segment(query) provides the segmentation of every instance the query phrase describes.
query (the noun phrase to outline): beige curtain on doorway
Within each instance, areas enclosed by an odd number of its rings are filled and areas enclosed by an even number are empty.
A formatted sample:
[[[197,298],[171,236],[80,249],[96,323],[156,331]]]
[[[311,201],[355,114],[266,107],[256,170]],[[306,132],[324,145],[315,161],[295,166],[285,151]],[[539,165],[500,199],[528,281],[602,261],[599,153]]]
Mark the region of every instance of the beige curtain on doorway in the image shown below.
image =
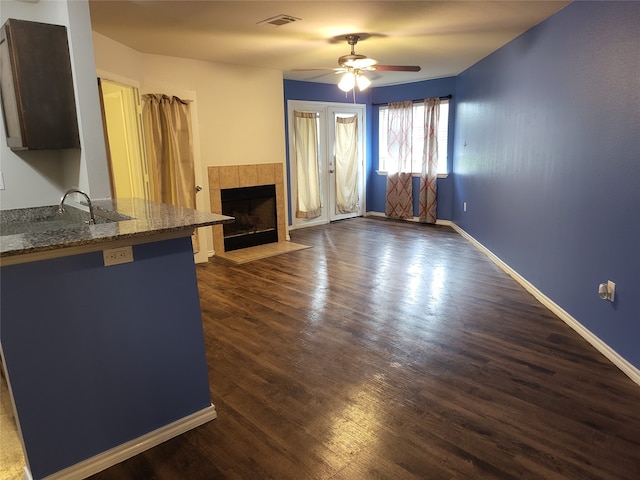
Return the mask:
[[[358,212],[359,208],[358,177],[358,165],[357,134],[358,130],[357,115],[349,117],[336,117],[335,146],[335,173],[336,195],[336,214],[345,214]]]
[[[320,178],[319,179],[318,146],[318,131],[317,114],[313,112],[294,111],[294,135],[297,185],[296,217],[309,219],[319,217],[322,213]]]
[[[151,198],[155,201],[195,209],[196,205],[196,188],[191,126],[191,115],[189,103],[178,98],[160,94],[145,94],[143,98],[143,123],[148,161],[151,192]],[[199,245],[196,231],[192,237],[194,253],[198,253]]]

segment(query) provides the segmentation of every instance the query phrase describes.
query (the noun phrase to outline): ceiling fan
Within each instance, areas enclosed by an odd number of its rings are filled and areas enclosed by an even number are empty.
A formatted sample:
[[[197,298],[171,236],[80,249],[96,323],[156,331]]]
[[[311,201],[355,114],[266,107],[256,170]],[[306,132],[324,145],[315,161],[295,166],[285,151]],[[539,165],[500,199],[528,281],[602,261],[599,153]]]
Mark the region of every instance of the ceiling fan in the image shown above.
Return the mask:
[[[338,58],[339,67],[331,69],[337,73],[344,73],[338,85],[340,89],[346,92],[350,91],[357,85],[360,91],[366,89],[372,82],[362,73],[369,71],[394,71],[417,72],[421,70],[421,66],[395,65],[379,65],[376,60],[355,52],[355,47],[362,35],[354,34],[349,34],[342,37],[351,46],[351,52]],[[313,71],[319,69],[309,69]]]
[[[421,70],[420,66],[385,65],[379,65],[376,60],[369,58],[364,55],[358,54],[355,53],[355,46],[361,37],[360,35],[354,34],[349,34],[344,37],[347,42],[351,47],[351,50],[350,54],[339,57],[338,62],[341,68],[354,68],[363,71],[373,71],[377,70],[382,71],[398,71],[417,72]]]

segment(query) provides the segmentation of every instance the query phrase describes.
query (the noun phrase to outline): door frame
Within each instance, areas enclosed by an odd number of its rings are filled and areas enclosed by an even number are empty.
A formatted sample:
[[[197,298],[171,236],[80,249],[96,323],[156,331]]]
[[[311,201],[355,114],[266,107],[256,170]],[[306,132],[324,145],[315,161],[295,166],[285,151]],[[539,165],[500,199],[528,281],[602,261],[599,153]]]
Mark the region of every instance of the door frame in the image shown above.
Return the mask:
[[[97,77],[108,81],[137,89],[139,97],[147,93],[163,93],[177,96],[182,99],[191,101],[190,106],[195,180],[196,186],[202,186],[202,189],[196,192],[196,209],[200,211],[211,212],[209,194],[208,177],[202,164],[200,148],[200,141],[196,94],[195,90],[188,90],[165,85],[146,84],[142,87],[140,82],[115,74],[101,70],[97,70]],[[194,263],[206,263],[209,257],[213,255],[213,237],[211,227],[203,227],[198,229],[198,235],[199,249],[198,253],[194,253]],[[142,125],[141,110],[138,116],[142,136],[144,140]],[[144,141],[142,141],[142,151],[146,161],[146,151]]]
[[[116,169],[123,173],[122,165],[117,168],[114,162],[112,148],[112,140],[109,134],[107,120],[113,117],[108,114],[106,99],[110,97],[119,100],[119,112],[111,111],[121,114],[121,124],[127,131],[125,135],[124,149],[126,150],[127,170],[125,177],[129,177],[130,191],[130,196],[135,196],[147,200],[151,198],[148,172],[142,126],[141,111],[141,99],[139,90],[136,86],[127,85],[102,77],[98,77],[101,107],[104,126],[104,133],[107,145],[107,155],[110,172],[111,196],[117,199],[118,185],[116,178]],[[108,83],[117,91],[108,91],[105,87]],[[121,95],[125,89],[129,91],[130,95]]]
[[[289,188],[289,203],[291,215],[291,223],[290,230],[329,223],[332,221],[364,215],[366,210],[366,104],[350,104],[335,102],[327,102],[292,100],[288,100],[287,107],[289,168],[287,172]],[[294,126],[293,117],[295,110],[300,111],[316,112],[319,116],[319,144],[320,180],[323,196],[321,200],[323,211],[321,216],[310,220],[300,219],[295,216],[295,206],[297,195],[297,177],[293,130]],[[331,187],[331,182],[335,182],[335,174],[330,173],[331,167],[334,163],[332,148],[335,140],[335,132],[333,128],[333,115],[337,113],[356,113],[359,119],[358,130],[358,143],[360,147],[358,152],[359,174],[360,211],[353,214],[335,214],[332,201],[331,195],[336,189]]]

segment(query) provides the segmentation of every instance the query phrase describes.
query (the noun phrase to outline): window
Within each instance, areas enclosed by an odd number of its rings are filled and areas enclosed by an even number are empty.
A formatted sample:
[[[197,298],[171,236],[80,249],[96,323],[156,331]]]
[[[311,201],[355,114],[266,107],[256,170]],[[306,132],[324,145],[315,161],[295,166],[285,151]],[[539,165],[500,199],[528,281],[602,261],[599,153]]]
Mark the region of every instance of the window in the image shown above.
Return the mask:
[[[413,139],[412,162],[412,172],[415,174],[420,174],[422,170],[422,155],[424,143],[424,103],[414,103],[413,110]],[[442,100],[440,104],[440,113],[438,133],[438,174],[447,174],[448,134],[448,128],[449,104],[448,100]],[[387,149],[387,122],[388,106],[379,107],[379,171],[386,171]]]

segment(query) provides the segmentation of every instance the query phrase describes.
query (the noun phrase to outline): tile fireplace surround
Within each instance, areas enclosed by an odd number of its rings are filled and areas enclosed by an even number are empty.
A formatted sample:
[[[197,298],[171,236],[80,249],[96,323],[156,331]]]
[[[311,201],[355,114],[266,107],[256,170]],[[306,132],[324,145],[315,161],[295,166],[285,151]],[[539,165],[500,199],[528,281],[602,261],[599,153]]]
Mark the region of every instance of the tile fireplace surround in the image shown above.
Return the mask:
[[[284,242],[286,238],[285,197],[284,192],[284,167],[282,163],[270,163],[266,164],[258,164],[227,166],[208,166],[208,173],[210,194],[211,212],[222,214],[221,189],[246,187],[275,184],[276,190],[277,228],[278,242]],[[224,246],[223,229],[222,225],[214,225],[213,230],[213,242],[215,252],[225,252]]]

